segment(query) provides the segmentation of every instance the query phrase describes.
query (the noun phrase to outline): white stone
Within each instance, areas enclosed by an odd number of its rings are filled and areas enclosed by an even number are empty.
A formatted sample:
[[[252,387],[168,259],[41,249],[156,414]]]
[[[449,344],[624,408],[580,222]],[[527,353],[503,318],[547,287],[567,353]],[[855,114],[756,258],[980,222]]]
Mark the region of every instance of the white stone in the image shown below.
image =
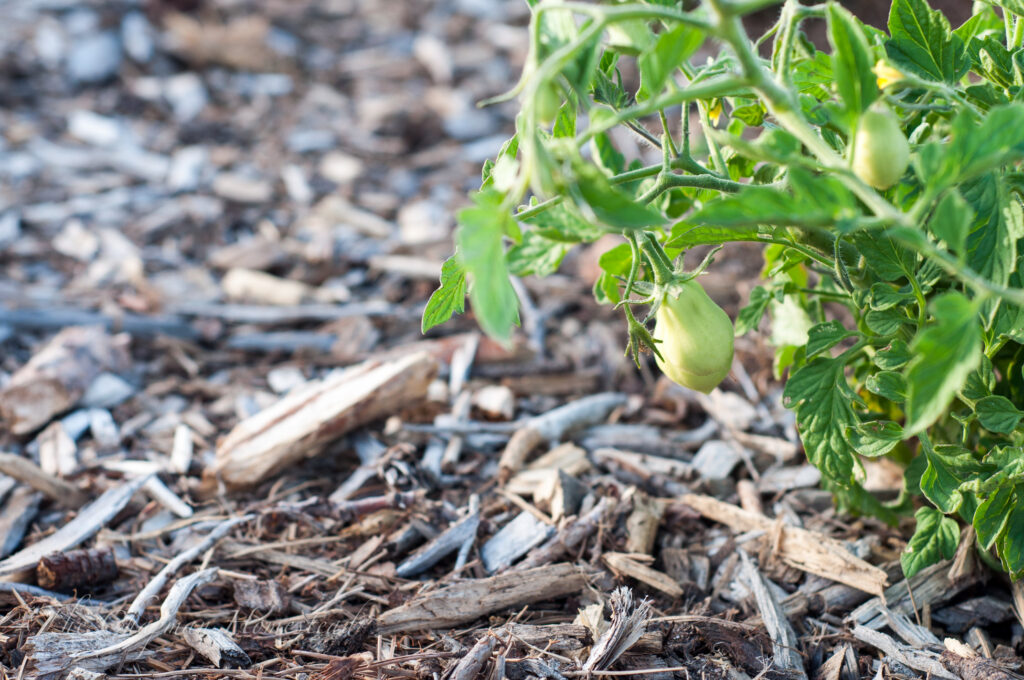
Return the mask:
[[[135,394],[135,388],[121,377],[112,373],[106,372],[97,376],[88,387],[81,401],[82,405],[94,408],[110,408],[126,400]]]
[[[168,188],[172,191],[191,191],[197,188],[201,183],[203,172],[208,163],[209,154],[206,148],[202,146],[188,146],[177,150],[172,157],[166,181]]]
[[[193,119],[201,113],[208,103],[208,94],[205,86],[199,76],[193,72],[185,72],[169,78],[164,85],[164,96],[170,106],[176,119],[181,122],[186,122]]]

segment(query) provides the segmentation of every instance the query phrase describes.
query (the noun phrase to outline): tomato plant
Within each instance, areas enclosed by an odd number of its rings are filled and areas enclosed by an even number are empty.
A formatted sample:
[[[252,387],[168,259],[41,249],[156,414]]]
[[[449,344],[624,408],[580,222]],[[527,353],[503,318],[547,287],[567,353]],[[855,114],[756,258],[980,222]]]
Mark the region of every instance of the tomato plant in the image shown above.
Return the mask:
[[[494,337],[507,340],[519,317],[510,275],[550,274],[572,246],[612,233],[624,238],[616,257],[604,257],[595,296],[624,310],[632,355],[650,348],[674,378],[667,351],[687,353],[701,327],[723,333],[718,316],[672,309],[689,334],[647,325],[670,294],[693,286],[697,272],[681,271],[679,254],[695,247],[743,241],[764,243],[765,280],[736,319],[735,333],[749,332],[771,311],[778,374],[788,376],[783,397],[795,413],[805,452],[842,509],[894,521],[914,513],[918,526],[902,559],[907,575],[954,553],[961,538],[960,524],[971,525],[980,555],[1019,578],[1024,572],[1024,318],[1020,242],[1024,235],[1024,172],[1024,7],[1019,0],[975,1],[973,17],[956,29],[924,0],[894,0],[885,32],[866,26],[835,2],[810,6],[785,0],[777,25],[753,40],[743,31],[742,16],[776,3],[769,0],[705,0],[692,11],[672,0],[589,3],[531,0],[530,55],[521,80],[508,95],[522,102],[515,135],[484,168],[482,186],[458,218],[456,251],[424,313],[424,330],[462,310],[467,293],[482,328]],[[905,488],[897,501],[884,503],[864,488],[863,460],[885,455],[905,466]],[[634,133],[661,150],[659,163],[627,162],[610,133],[617,128]],[[810,22],[825,22],[830,49],[821,52],[801,31]],[[640,74],[630,86],[622,73]]]

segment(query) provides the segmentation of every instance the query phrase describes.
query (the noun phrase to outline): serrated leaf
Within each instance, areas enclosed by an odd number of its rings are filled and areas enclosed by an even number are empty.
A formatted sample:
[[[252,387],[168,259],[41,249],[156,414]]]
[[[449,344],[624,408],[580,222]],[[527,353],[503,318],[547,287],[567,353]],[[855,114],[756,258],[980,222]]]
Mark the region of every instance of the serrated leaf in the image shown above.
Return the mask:
[[[904,341],[897,339],[893,339],[886,348],[876,353],[873,362],[879,369],[886,370],[896,370],[906,365],[913,357],[912,353],[907,345]]]
[[[621,300],[620,285],[617,279],[607,272],[602,272],[595,282],[593,289],[593,293],[598,303],[611,305],[618,304]]]
[[[995,395],[982,398],[975,405],[975,411],[982,426],[992,432],[1007,434],[1014,431],[1024,416],[1024,412],[1018,410],[1010,400],[1002,396]]]
[[[836,222],[854,211],[855,199],[837,178],[824,175],[813,175],[797,168],[790,168],[788,175],[789,189],[753,185],[705,204],[690,220],[697,223],[730,226],[769,224],[799,225],[814,227],[832,226]]]
[[[714,245],[738,241],[750,241],[755,242],[762,241],[765,234],[755,226],[727,227],[721,227],[706,225],[694,225],[688,221],[678,223],[674,225],[664,247],[668,248],[687,249],[702,245]]]
[[[904,402],[906,397],[906,384],[904,378],[900,373],[893,371],[881,371],[868,377],[865,381],[865,387],[872,393],[898,404]]]
[[[924,0],[894,0],[891,7],[888,23],[889,32],[892,37],[885,44],[886,53],[897,67],[926,79],[953,84],[965,75],[970,65],[963,40],[952,31],[948,20],[942,12],[931,9]]]
[[[933,447],[925,446],[924,451],[928,465],[921,478],[920,484],[922,492],[939,509],[948,514],[958,511],[962,498],[958,487],[972,475],[984,468],[967,450],[956,447]]]
[[[734,332],[737,337],[757,328],[764,314],[771,299],[771,295],[763,286],[756,286],[751,290],[749,302],[739,311],[736,319]]]
[[[870,298],[869,305],[872,310],[883,311],[891,309],[898,306],[904,306],[910,302],[914,301],[913,295],[905,290],[896,288],[891,285],[883,283],[874,283],[870,289]]]
[[[793,372],[783,389],[787,406],[795,411],[798,425],[808,460],[813,464],[829,479],[841,485],[848,485],[854,482],[854,469],[859,465],[855,456],[855,451],[846,437],[847,430],[856,426],[858,421],[852,407],[858,400],[847,383],[844,374],[845,364],[837,359],[818,357]]]
[[[880,278],[886,281],[895,281],[901,278],[909,278],[914,270],[914,254],[886,236],[859,230],[850,237],[857,248],[865,257],[868,267],[874,271]]]
[[[976,307],[960,293],[950,292],[935,298],[930,307],[935,320],[915,337],[912,349],[915,356],[904,373],[908,388],[906,428],[908,435],[918,434],[936,421],[948,407],[956,393],[963,385],[971,371],[977,367],[982,355],[982,334]]]
[[[872,69],[874,61],[859,21],[848,11],[836,3],[828,3],[826,10],[829,41],[832,47],[832,69],[842,104],[847,114],[848,124],[852,126],[857,118],[878,96],[878,89]]]
[[[865,324],[876,334],[883,337],[894,335],[899,332],[903,325],[911,322],[903,308],[891,308],[884,310],[871,310],[866,313],[864,317]]]
[[[573,204],[564,200],[553,205],[522,222],[533,226],[533,231],[547,239],[567,243],[594,242],[608,232],[587,221]]]
[[[505,258],[503,239],[515,222],[502,206],[503,195],[493,190],[484,190],[473,196],[474,206],[460,211],[457,215],[458,228],[456,232],[457,254],[459,261],[470,277],[469,294],[478,323],[487,334],[502,342],[509,340],[513,326],[518,325],[518,298],[511,284]]]
[[[948,250],[954,253],[963,255],[968,234],[975,220],[974,211],[957,190],[950,190],[943,197],[928,223],[928,228],[935,237],[946,242]]]
[[[640,74],[640,85],[636,97],[637,101],[643,101],[659,94],[675,70],[687,60],[703,43],[706,33],[693,27],[681,24],[659,35],[657,40],[640,55],[637,61]]]
[[[870,421],[847,430],[847,438],[858,454],[872,458],[879,457],[888,453],[903,440],[903,429],[899,424],[891,421]]]
[[[611,248],[603,253],[598,259],[598,263],[602,270],[612,275],[625,277],[628,273],[631,267],[632,261],[632,251],[629,244],[624,243]]]
[[[440,286],[433,292],[424,309],[421,325],[421,332],[425,333],[430,329],[449,320],[455,314],[460,314],[464,312],[466,292],[466,282],[465,271],[454,255],[443,262],[440,279]]]
[[[808,340],[806,346],[806,356],[809,360],[820,353],[832,348],[846,338],[860,335],[856,332],[847,330],[838,320],[814,325],[808,332]]]
[[[905,578],[910,578],[922,569],[945,559],[950,559],[954,556],[959,540],[959,530],[956,521],[929,507],[922,507],[915,514],[917,522],[916,530],[900,559]]]
[[[1008,511],[1007,530],[1002,533],[998,543],[998,551],[1004,567],[1009,573],[1012,580],[1019,580],[1024,574],[1024,529],[1024,504],[1018,503]]]
[[[606,177],[595,167],[579,163],[576,167],[577,187],[582,198],[591,209],[598,220],[616,230],[627,229],[642,229],[663,224],[666,220],[660,212],[646,205],[638,203],[634,198],[610,184]]]
[[[542,278],[548,276],[557,270],[565,256],[571,248],[571,244],[550,240],[533,231],[529,231],[524,234],[521,242],[508,250],[506,257],[510,273],[516,276],[526,276],[532,274]]]
[[[591,137],[590,144],[592,155],[596,164],[608,175],[620,174],[625,168],[625,156],[616,149],[609,135],[605,131]]]
[[[1015,488],[1011,483],[998,488],[977,507],[972,522],[976,532],[979,544],[985,549],[990,549],[1002,532],[1008,521],[1009,513],[1015,502]]]
[[[963,187],[964,199],[972,206],[979,218],[972,227],[966,241],[967,262],[972,269],[1000,285],[1006,285],[1017,264],[1017,240],[1024,236],[1024,213],[1017,198],[1010,194],[996,176],[989,174],[967,184]]]

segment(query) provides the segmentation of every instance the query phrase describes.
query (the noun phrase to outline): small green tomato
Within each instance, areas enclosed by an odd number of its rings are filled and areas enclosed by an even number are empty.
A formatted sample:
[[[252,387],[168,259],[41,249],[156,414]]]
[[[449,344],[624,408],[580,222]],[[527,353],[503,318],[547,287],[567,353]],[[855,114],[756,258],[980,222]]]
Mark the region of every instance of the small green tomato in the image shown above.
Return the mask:
[[[852,150],[852,168],[857,177],[875,189],[885,190],[897,183],[906,171],[910,157],[910,147],[897,118],[888,108],[872,108],[861,114]]]
[[[708,295],[695,279],[674,287],[665,296],[656,313],[656,323],[652,338],[660,341],[656,346],[662,357],[656,362],[664,374],[680,385],[708,394],[724,379],[731,369],[734,350],[733,343],[734,330],[730,318]]]

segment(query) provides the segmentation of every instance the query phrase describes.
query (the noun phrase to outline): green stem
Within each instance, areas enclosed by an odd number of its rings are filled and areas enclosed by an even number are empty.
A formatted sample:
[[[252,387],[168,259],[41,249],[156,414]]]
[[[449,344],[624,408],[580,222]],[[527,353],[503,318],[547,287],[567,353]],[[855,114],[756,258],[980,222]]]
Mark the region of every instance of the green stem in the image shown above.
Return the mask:
[[[791,63],[794,37],[799,23],[802,17],[797,11],[799,5],[796,0],[786,0],[780,21],[783,25],[783,31],[779,40],[775,43],[776,49],[773,60],[776,77],[788,86],[791,82]]]
[[[689,187],[715,190],[734,193],[747,186],[742,183],[725,180],[709,174],[701,174],[688,176],[668,175],[673,178],[673,186],[680,187]],[[660,164],[644,167],[621,173],[608,178],[611,184],[621,184],[656,176],[661,172],[664,167]],[[512,215],[516,220],[524,220],[535,216],[564,200],[564,196],[555,196]],[[672,169],[692,171],[692,159],[681,157],[672,160],[670,164]]]
[[[669,283],[675,276],[675,271],[666,253],[654,234],[650,232],[642,232],[643,240],[640,244],[641,249],[647,254],[650,261],[655,282],[659,286]]]
[[[673,92],[668,92],[621,110],[616,113],[593,124],[582,134],[577,137],[577,145],[581,146],[592,137],[629,120],[652,114],[664,109],[691,101],[719,97],[734,94],[736,90],[745,86],[748,81],[734,75],[716,76]]]

